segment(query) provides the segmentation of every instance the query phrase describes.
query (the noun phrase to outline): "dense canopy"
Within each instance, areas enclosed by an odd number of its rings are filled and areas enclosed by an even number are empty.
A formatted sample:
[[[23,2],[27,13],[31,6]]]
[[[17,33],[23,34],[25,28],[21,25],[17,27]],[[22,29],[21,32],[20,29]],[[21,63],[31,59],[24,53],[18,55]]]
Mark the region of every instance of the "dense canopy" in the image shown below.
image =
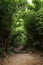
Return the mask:
[[[8,52],[11,47],[16,48],[20,46],[21,45],[25,47],[23,48],[29,48],[27,49],[32,48],[40,50],[39,49],[42,51],[43,47],[43,0],[0,0],[0,52],[4,52],[2,51]]]

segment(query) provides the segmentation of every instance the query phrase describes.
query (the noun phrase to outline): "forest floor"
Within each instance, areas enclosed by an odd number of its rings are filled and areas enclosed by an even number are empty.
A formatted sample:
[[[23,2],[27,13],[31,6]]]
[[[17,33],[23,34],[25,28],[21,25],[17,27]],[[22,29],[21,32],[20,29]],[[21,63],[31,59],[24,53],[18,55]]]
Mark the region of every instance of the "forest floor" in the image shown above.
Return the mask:
[[[0,58],[0,65],[43,65],[43,57],[39,55],[41,54],[37,53],[33,53],[29,52],[31,53],[21,53],[13,54],[12,56],[8,56],[4,58]]]

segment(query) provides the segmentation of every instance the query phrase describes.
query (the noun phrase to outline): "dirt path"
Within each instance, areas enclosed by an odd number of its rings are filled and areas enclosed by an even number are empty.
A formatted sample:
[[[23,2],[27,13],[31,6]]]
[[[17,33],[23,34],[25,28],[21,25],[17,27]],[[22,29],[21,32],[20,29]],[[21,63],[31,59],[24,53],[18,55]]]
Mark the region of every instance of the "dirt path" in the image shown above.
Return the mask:
[[[39,57],[41,56],[38,54],[24,54],[20,53],[22,54],[16,54],[10,57],[7,57],[2,60],[0,58],[0,65],[43,65],[43,57]]]

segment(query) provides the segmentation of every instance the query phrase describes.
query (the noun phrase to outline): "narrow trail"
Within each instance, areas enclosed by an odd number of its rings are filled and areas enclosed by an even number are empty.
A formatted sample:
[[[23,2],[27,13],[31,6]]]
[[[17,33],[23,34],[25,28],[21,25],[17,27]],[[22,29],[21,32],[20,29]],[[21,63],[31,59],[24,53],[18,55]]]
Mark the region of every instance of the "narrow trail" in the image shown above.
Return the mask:
[[[29,54],[25,53],[26,54],[21,53],[20,54],[16,54],[12,56],[7,57],[1,60],[0,58],[0,65],[43,65],[43,57],[39,57],[41,56],[38,54],[33,54],[27,53]]]

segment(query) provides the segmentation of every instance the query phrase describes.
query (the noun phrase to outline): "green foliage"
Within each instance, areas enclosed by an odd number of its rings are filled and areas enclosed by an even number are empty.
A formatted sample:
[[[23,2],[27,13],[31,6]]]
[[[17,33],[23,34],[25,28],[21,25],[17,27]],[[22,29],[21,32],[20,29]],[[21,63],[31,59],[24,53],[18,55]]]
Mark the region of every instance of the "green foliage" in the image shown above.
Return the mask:
[[[14,5],[15,7],[14,3],[16,3],[12,0],[13,1],[6,0],[8,1],[4,0],[0,0],[0,37],[1,41],[0,39],[1,43],[0,44],[3,48],[4,45],[6,50],[7,49],[9,44],[9,39],[11,28],[12,20],[12,16],[15,11]],[[7,41],[6,42],[6,40],[7,40]]]
[[[24,1],[20,0],[0,0],[0,47],[2,48],[3,47],[7,53],[9,47],[11,46],[15,48],[15,47],[19,47],[20,45],[24,45],[26,48],[28,45],[28,48],[31,47],[35,46],[34,45],[35,42],[37,46],[37,43],[38,45],[37,41],[41,43],[40,44],[41,48],[43,48],[43,0],[34,0],[32,1],[32,5],[31,5],[26,1],[28,0],[22,0]]]
[[[26,12],[23,16],[23,17],[25,21],[25,27],[27,34],[27,45],[26,43],[25,47],[33,47],[34,46],[34,42],[39,41],[40,43],[41,48],[43,48],[43,40],[42,42],[43,36],[43,29],[42,31],[43,27],[43,18],[42,20],[43,16],[43,11],[42,13],[43,9],[40,2],[42,1],[39,1],[33,0],[35,7],[35,9],[32,9],[31,11],[31,9]],[[37,45],[37,42],[36,45],[38,46],[40,45]],[[38,4],[37,5],[37,3],[38,3]]]
[[[41,0],[33,0],[34,5],[35,7],[35,11],[38,11],[41,7],[41,3],[42,5]]]

